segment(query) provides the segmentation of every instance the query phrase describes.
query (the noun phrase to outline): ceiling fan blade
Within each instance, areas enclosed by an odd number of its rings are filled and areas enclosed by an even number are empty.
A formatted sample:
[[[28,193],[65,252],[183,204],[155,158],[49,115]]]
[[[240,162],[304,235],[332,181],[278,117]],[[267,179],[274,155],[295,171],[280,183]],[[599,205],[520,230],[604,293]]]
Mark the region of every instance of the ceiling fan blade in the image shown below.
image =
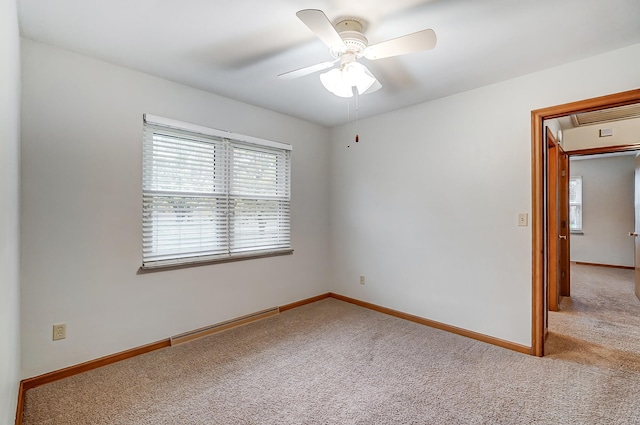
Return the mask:
[[[364,55],[367,59],[374,60],[416,52],[420,51],[433,49],[436,45],[437,40],[435,32],[431,28],[414,33],[369,46],[365,50]]]
[[[286,80],[294,79],[332,67],[337,61],[328,61],[294,70],[280,74],[279,73],[278,78]]]
[[[305,9],[297,12],[298,18],[319,38],[329,47],[338,50],[346,50],[346,45],[328,18],[321,10],[313,9]]]

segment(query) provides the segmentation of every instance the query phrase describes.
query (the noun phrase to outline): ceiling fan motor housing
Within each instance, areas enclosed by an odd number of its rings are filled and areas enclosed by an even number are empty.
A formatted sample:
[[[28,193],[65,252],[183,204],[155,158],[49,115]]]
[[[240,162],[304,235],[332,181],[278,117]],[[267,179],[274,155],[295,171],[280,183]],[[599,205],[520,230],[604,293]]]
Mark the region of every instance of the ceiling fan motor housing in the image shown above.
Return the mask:
[[[341,58],[342,54],[349,53],[355,55],[357,59],[363,56],[365,48],[368,46],[368,40],[362,33],[363,27],[362,23],[353,19],[347,19],[339,22],[334,26],[343,40],[347,48],[346,52],[331,50],[331,54],[336,58]]]

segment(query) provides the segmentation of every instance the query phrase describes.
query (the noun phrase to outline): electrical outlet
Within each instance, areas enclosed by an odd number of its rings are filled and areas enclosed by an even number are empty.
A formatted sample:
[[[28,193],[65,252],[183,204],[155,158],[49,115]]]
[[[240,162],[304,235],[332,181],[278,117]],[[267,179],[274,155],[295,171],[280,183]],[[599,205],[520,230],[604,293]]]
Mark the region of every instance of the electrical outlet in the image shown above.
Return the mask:
[[[54,324],[53,327],[53,339],[54,341],[64,339],[66,338],[66,325],[67,324],[64,323],[60,324]]]
[[[360,283],[361,285],[365,285],[365,277],[364,275],[360,275]]]

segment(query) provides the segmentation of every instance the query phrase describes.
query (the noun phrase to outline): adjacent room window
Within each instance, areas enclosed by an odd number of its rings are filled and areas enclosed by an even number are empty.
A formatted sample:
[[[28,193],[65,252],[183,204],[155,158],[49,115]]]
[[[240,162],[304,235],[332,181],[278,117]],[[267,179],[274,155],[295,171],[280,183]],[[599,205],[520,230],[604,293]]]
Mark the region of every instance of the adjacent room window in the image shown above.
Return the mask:
[[[248,257],[291,252],[290,229],[290,145],[234,134],[158,117],[146,114],[144,120],[143,164],[143,268],[148,268],[227,259],[235,257]]]
[[[582,231],[582,177],[580,176],[570,177],[569,186],[569,213],[570,231],[574,232],[578,232]]]

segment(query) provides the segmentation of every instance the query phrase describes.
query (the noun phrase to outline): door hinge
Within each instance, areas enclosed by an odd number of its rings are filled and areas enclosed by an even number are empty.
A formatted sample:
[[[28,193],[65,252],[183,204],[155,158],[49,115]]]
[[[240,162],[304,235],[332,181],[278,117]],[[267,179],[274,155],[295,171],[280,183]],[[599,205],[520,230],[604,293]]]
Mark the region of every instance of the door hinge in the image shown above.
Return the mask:
[[[561,223],[561,228],[565,228],[566,226],[566,220],[562,220]]]

